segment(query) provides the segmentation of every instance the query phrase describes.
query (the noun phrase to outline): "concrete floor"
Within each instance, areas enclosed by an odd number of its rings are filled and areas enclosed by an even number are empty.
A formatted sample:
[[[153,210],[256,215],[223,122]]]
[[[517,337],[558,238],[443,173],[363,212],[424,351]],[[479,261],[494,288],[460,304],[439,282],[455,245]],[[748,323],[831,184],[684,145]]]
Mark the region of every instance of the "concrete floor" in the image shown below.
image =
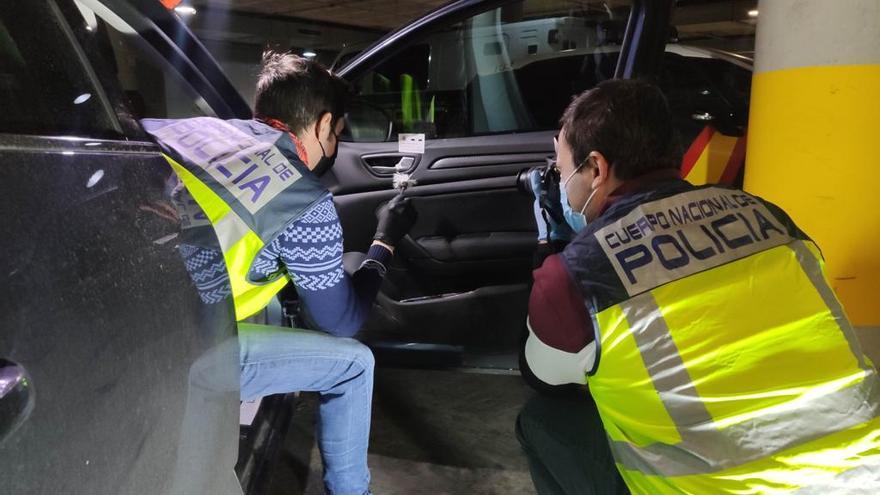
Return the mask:
[[[526,462],[514,435],[514,421],[520,408],[532,393],[518,375],[480,374],[452,371],[378,369],[376,376],[369,462],[373,479],[371,488],[376,495],[451,494],[491,495],[495,494],[516,495],[534,494]],[[304,394],[304,399],[298,406],[288,440],[271,476],[269,495],[318,495],[322,494],[320,460],[313,438],[316,402],[315,395]]]
[[[496,494],[514,495],[535,494],[525,462],[513,432],[513,425],[519,409],[532,393],[518,375],[478,374],[456,371],[378,369],[376,380],[369,461],[373,478],[371,488],[376,495],[451,494],[491,495]],[[315,395],[305,394],[300,402],[282,454],[271,475],[269,495],[321,495],[321,466],[313,435],[317,401]],[[856,330],[863,350],[875,364],[880,363],[880,327]]]

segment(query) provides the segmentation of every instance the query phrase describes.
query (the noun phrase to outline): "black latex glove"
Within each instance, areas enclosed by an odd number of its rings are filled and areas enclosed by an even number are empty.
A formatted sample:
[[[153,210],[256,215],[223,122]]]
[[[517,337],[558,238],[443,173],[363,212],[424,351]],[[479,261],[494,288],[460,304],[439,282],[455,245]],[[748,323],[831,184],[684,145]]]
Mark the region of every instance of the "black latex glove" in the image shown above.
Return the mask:
[[[380,241],[391,246],[396,246],[403,236],[407,234],[417,219],[417,213],[409,198],[405,198],[402,194],[398,194],[387,204],[381,208],[377,214],[378,224],[376,232],[373,239]]]

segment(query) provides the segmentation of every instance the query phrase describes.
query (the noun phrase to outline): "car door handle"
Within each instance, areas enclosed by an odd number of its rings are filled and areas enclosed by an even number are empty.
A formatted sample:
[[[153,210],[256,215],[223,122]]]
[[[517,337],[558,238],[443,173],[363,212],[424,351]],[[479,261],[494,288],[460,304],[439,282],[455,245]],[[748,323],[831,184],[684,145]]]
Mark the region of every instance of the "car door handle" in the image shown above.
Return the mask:
[[[371,155],[362,157],[364,161],[372,172],[380,176],[391,176],[395,173],[399,172],[403,173],[411,171],[415,164],[415,158],[411,156],[391,155]]]
[[[25,369],[20,365],[5,359],[0,359],[0,442],[13,433],[28,417],[34,406],[34,399],[33,386]]]

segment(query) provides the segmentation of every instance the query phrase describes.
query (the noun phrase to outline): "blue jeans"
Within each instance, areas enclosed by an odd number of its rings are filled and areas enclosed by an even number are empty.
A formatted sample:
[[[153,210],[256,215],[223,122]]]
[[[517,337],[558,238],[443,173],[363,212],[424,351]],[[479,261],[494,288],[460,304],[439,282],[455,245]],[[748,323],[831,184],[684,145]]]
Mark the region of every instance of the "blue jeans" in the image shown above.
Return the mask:
[[[370,476],[367,464],[373,382],[374,358],[368,347],[354,339],[337,337],[319,332],[239,322],[239,335],[241,354],[241,400],[250,400],[267,395],[298,391],[319,392],[320,400],[317,439],[323,462],[325,493],[335,495],[361,495],[369,493]]]

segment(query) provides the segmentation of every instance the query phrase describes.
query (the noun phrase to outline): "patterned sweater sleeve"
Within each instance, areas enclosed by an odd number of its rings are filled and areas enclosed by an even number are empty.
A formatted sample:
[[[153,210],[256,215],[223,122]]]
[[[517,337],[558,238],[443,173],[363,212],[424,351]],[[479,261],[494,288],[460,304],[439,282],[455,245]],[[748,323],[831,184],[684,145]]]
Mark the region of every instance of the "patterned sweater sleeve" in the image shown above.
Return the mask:
[[[358,331],[368,316],[383,279],[386,266],[391,254],[388,250],[380,246],[371,247],[364,262],[354,275],[346,274],[343,265],[343,234],[332,196],[328,194],[286,228],[263,252],[263,258],[274,258],[282,263],[296,288],[307,318],[314,328],[337,336],[350,337]]]

